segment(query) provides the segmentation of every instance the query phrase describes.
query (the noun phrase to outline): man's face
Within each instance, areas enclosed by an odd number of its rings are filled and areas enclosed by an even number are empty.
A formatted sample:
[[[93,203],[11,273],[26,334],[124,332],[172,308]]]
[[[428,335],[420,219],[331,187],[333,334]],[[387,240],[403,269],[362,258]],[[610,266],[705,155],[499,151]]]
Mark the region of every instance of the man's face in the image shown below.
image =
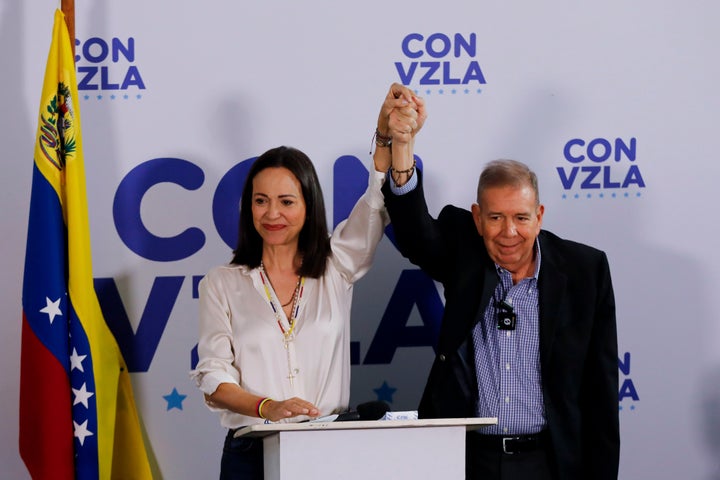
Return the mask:
[[[478,232],[482,236],[488,252],[493,261],[509,271],[522,277],[529,276],[535,272],[529,271],[534,265],[534,243],[541,229],[544,207],[537,204],[535,192],[528,184],[527,186],[510,186],[492,187],[484,190],[478,204],[472,206],[473,216]]]

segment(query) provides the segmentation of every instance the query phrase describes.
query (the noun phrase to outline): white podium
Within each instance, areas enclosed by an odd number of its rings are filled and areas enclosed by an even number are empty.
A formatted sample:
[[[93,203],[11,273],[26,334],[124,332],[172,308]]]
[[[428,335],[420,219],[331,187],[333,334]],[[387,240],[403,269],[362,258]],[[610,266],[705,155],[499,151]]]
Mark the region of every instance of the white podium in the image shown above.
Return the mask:
[[[365,480],[378,478],[407,479],[432,479],[463,480],[465,476],[465,436],[467,431],[498,423],[496,418],[457,418],[453,419],[391,420],[335,422],[313,422],[282,424],[261,424],[245,427],[237,431],[236,436],[263,437],[265,480]]]

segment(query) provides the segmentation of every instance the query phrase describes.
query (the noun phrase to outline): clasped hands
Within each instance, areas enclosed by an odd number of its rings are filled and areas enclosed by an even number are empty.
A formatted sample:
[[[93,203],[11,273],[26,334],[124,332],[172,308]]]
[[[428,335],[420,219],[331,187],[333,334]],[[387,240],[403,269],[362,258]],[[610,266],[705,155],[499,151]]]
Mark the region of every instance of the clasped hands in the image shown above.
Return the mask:
[[[398,83],[393,83],[390,88],[379,113],[377,127],[378,131],[381,135],[391,137],[393,143],[401,145],[408,144],[421,129],[427,117],[424,100],[416,96],[412,90]]]

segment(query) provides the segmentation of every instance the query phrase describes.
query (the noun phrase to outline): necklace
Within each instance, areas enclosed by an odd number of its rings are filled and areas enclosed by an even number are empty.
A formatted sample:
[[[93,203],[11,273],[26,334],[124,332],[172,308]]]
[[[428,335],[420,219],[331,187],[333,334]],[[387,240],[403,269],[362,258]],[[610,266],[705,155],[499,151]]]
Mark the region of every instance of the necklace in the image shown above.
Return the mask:
[[[288,372],[288,378],[292,387],[295,376],[294,373],[297,373],[297,369],[293,370],[292,365],[289,345],[294,339],[294,330],[297,323],[297,318],[304,289],[305,276],[299,276],[292,298],[288,304],[293,303],[291,310],[291,314],[288,319],[288,328],[286,329],[283,325],[282,317],[280,313],[280,308],[276,307],[272,294],[270,290],[271,282],[262,262],[261,263],[259,269],[260,278],[264,288],[267,299],[276,319],[278,325],[283,335],[283,341],[287,356]]]

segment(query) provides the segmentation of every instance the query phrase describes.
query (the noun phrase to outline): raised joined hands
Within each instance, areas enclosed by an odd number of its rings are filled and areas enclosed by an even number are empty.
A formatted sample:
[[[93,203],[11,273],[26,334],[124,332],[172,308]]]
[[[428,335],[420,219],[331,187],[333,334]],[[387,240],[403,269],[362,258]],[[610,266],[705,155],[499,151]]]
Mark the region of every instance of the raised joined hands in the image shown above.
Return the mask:
[[[377,128],[382,135],[392,137],[393,142],[408,143],[421,129],[427,117],[424,100],[407,87],[393,82],[386,96],[379,114]]]

